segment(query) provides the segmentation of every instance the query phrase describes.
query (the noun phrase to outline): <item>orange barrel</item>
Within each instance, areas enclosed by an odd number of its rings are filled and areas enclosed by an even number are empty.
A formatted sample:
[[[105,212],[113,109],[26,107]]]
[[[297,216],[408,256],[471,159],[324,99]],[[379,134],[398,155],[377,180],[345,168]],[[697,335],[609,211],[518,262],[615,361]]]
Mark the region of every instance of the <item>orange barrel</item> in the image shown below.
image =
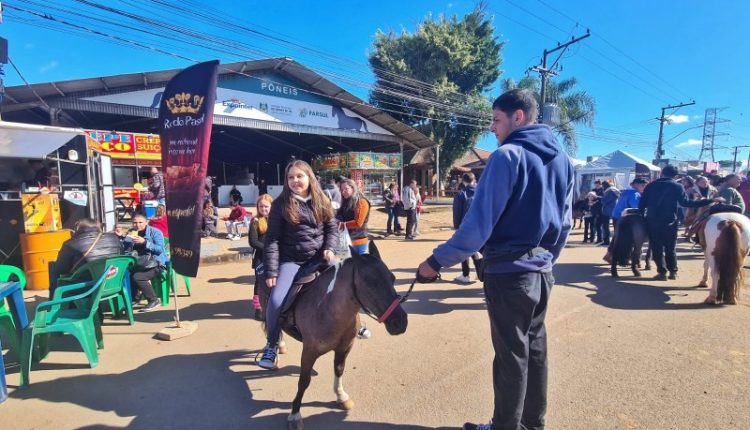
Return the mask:
[[[49,263],[56,260],[59,252],[64,242],[72,237],[72,230],[63,229],[55,232],[47,232],[20,234],[20,244],[24,270],[27,280],[27,289],[38,290],[49,289]]]

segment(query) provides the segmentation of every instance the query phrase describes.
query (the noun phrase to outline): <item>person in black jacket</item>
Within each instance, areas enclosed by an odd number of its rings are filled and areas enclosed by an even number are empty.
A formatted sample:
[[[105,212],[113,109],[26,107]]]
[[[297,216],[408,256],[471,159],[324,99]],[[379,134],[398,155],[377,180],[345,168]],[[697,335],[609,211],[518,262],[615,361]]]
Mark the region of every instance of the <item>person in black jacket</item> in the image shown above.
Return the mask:
[[[338,239],[337,225],[330,201],[323,192],[309,164],[301,160],[295,160],[286,167],[284,188],[276,203],[272,206],[268,220],[268,228],[264,241],[264,260],[266,283],[271,290],[266,312],[267,342],[259,366],[268,369],[276,369],[278,341],[281,331],[279,318],[281,306],[300,267],[314,258],[322,258],[330,263],[335,260],[334,252]]]
[[[470,172],[462,174],[462,183],[460,187],[460,192],[455,195],[453,202],[453,223],[454,229],[458,229],[473,201],[476,190],[476,182],[475,175]],[[468,259],[461,262],[462,274],[454,279],[455,282],[464,283],[471,283],[469,261]],[[476,269],[477,266],[476,253],[472,258]]]
[[[399,220],[398,215],[400,198],[397,192],[396,185],[392,183],[383,191],[383,196],[385,204],[385,208],[388,215],[386,230],[386,236],[389,236],[394,233],[398,234],[402,229]]]
[[[49,294],[52,299],[57,283],[58,277],[72,274],[77,269],[89,262],[100,259],[121,255],[124,251],[119,237],[112,233],[103,233],[99,222],[90,218],[83,218],[76,223],[74,235],[62,245],[55,262],[51,263],[49,272],[50,280]]]
[[[264,240],[268,227],[268,218],[273,200],[269,194],[264,194],[259,196],[256,202],[257,216],[253,220],[248,235],[249,245],[254,249],[252,264],[252,268],[255,269],[255,277],[253,301],[255,320],[263,321],[262,309],[258,293],[259,283],[261,276],[264,272],[263,260],[264,254]]]
[[[724,200],[720,198],[692,201],[688,198],[682,185],[674,181],[674,177],[678,174],[676,167],[668,165],[662,169],[661,178],[651,183],[645,188],[639,204],[640,213],[645,214],[652,254],[657,267],[657,274],[654,279],[659,280],[667,280],[667,269],[669,273],[669,279],[676,279],[677,273],[676,243],[678,228],[677,213],[680,207],[700,207],[708,205],[715,201],[719,202]]]

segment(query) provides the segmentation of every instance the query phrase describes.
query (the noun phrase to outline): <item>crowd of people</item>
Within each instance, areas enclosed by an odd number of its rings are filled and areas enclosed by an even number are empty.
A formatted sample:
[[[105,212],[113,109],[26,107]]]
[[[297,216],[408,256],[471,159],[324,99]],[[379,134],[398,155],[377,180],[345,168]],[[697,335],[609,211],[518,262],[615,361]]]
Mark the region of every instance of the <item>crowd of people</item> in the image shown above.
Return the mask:
[[[723,177],[715,174],[701,176],[679,175],[676,167],[669,165],[662,168],[661,177],[651,182],[641,177],[635,178],[627,189],[620,191],[606,181],[595,181],[593,190],[573,206],[579,216],[583,218],[583,242],[609,246],[603,260],[611,263],[611,250],[610,235],[616,230],[617,222],[627,209],[637,209],[646,218],[651,249],[657,268],[656,280],[676,279],[678,270],[676,255],[676,245],[680,226],[684,227],[683,238],[697,242],[697,232],[709,214],[707,207],[713,203],[720,203],[748,216],[746,200],[750,198],[750,183],[747,177],[731,174]]]

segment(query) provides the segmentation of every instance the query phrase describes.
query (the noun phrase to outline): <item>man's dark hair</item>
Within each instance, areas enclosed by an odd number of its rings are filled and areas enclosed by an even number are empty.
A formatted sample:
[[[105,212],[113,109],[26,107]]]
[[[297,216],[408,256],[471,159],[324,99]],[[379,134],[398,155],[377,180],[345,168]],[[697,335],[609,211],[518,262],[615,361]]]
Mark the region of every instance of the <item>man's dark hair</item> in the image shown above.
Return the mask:
[[[678,175],[678,171],[676,167],[672,165],[667,165],[662,168],[661,175],[664,177],[669,178],[673,178]]]
[[[92,229],[96,229],[96,231],[101,231],[101,224],[97,221],[91,218],[82,218],[75,223],[75,227],[76,231],[88,230]]]
[[[724,182],[728,182],[728,181],[733,179],[739,177],[739,175],[732,173],[734,174],[729,174],[724,178]]]
[[[611,187],[611,186],[609,182],[605,180],[606,181],[602,181],[601,186],[602,184],[602,188],[606,190],[607,189]]]
[[[462,181],[466,183],[473,183],[475,180],[475,175],[471,172],[467,172],[469,173],[464,173],[462,176]]]
[[[597,185],[597,184],[600,185],[602,184],[602,181],[598,179],[596,180],[595,180],[594,184]]]
[[[526,124],[532,124],[536,122],[538,114],[538,104],[533,93],[526,89],[514,89],[505,92],[493,102],[492,109],[501,111],[509,116],[514,112],[519,109],[523,111],[526,119]]]
[[[631,183],[631,185],[644,184],[644,185],[649,183],[648,182],[647,180],[643,178],[637,177]]]

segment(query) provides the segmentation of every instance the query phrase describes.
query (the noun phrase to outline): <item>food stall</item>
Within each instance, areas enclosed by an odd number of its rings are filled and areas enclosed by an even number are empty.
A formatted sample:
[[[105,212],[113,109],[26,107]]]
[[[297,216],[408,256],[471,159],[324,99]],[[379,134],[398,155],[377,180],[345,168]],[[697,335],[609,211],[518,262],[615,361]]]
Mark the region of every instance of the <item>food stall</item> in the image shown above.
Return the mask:
[[[116,205],[117,221],[124,221],[130,219],[144,202],[141,201],[147,188],[147,180],[150,176],[150,168],[155,166],[161,168],[161,151],[160,136],[152,134],[94,130],[85,130],[86,141],[89,151],[102,153],[110,156],[112,160],[114,191],[114,198]],[[142,183],[143,187],[135,186]]]
[[[83,130],[78,129],[5,122],[0,122],[0,263],[24,268],[30,289],[46,289],[48,285],[48,267],[50,262],[55,260],[62,243],[69,238],[76,221],[84,217],[91,217],[102,221],[106,230],[114,227],[114,202],[111,196],[111,167],[108,156],[96,152],[90,153],[87,148]]]
[[[316,157],[313,161],[313,167],[323,180],[340,176],[346,176],[355,181],[367,199],[374,205],[384,204],[382,194],[385,186],[391,183],[398,184],[399,172],[402,163],[401,154],[397,153],[353,152],[346,153],[332,153]]]

